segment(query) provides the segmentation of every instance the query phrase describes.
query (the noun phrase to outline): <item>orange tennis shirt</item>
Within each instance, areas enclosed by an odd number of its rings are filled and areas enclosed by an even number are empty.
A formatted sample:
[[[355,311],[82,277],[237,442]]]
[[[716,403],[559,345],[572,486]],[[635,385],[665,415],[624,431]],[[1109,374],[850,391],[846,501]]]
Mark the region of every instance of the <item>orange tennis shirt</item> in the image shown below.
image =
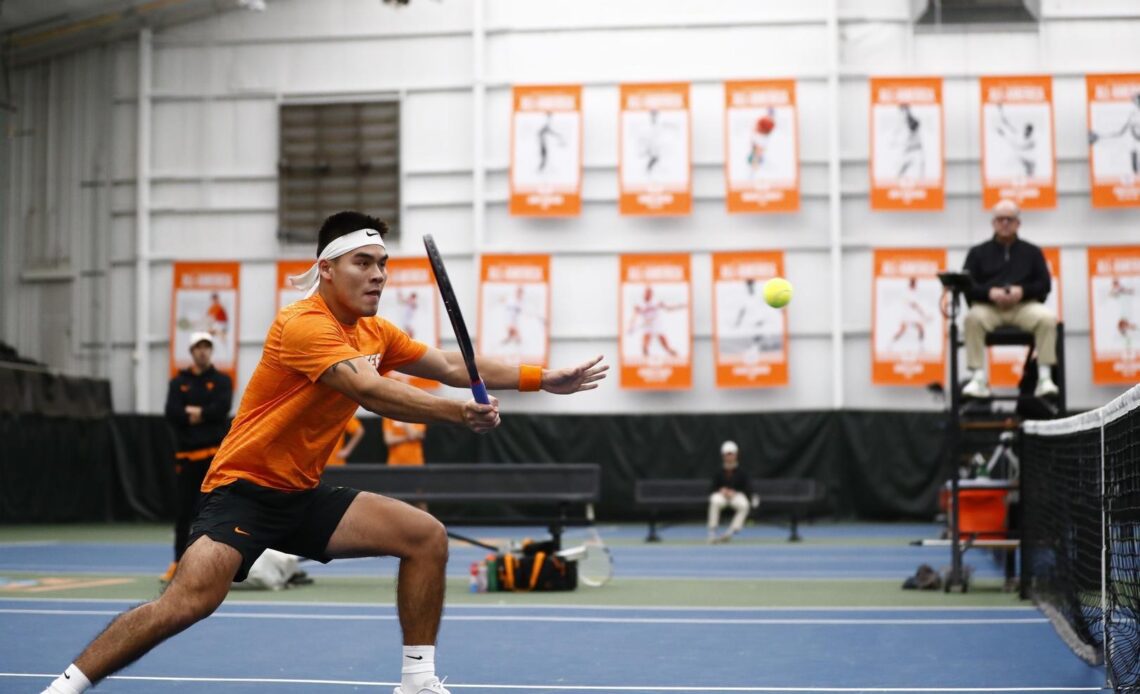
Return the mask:
[[[334,317],[318,293],[280,309],[269,331],[261,358],[244,393],[236,417],[200,488],[204,493],[241,479],[270,488],[293,491],[316,488],[322,471],[346,425],[358,409],[358,403],[317,381],[330,366],[347,359],[363,357],[382,374],[417,360],[427,352],[427,344],[415,341],[387,320],[377,317],[361,318],[352,326],[343,325]]]

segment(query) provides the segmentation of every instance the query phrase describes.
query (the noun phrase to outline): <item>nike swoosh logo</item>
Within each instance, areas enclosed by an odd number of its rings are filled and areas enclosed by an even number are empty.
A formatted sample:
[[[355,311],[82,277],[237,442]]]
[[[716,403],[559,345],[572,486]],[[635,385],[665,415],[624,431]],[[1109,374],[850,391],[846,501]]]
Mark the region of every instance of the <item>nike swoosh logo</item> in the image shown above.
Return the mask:
[[[69,674],[65,672],[66,673],[63,673],[64,678],[69,680],[70,679],[71,679]]]
[[[378,236],[381,234],[377,231],[373,230],[366,230],[366,236],[372,237],[373,236]]]
[[[416,656],[408,655],[405,657],[412,659],[418,660],[422,660],[424,656]]]
[[[234,531],[235,533],[246,536],[251,536],[251,534],[243,530],[239,527],[235,525]]]

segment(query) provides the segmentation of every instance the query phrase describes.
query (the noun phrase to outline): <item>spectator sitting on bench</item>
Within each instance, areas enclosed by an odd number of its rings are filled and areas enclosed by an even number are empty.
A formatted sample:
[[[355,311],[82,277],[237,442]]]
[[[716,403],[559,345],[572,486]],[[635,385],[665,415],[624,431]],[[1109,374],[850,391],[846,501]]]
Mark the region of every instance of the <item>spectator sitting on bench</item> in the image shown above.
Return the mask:
[[[993,207],[993,238],[970,249],[964,265],[977,285],[966,294],[970,307],[965,317],[965,340],[967,351],[967,367],[973,373],[961,393],[968,398],[990,398],[985,361],[985,335],[1000,326],[1009,325],[1033,334],[1039,365],[1039,375],[1035,396],[1057,396],[1058,388],[1052,379],[1052,367],[1056,362],[1056,315],[1043,304],[1051,289],[1051,279],[1044,256],[1040,248],[1019,238],[1020,208],[1013,200],[1003,199]]]
[[[721,452],[723,466],[713,478],[710,490],[708,520],[708,542],[713,543],[728,542],[743,526],[751,506],[751,484],[747,475],[738,467],[738,445],[730,440],[722,443]],[[729,528],[724,534],[718,536],[716,532],[719,522],[721,511],[727,506],[731,506],[735,512]]]

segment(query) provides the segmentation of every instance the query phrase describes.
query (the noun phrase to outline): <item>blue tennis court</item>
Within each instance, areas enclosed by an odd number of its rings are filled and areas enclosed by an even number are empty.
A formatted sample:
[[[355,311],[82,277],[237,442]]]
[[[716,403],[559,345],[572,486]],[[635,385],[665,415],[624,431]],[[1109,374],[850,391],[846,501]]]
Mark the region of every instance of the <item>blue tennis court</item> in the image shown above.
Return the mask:
[[[988,553],[971,556],[978,588],[966,595],[902,591],[898,585],[921,562],[942,566],[947,550],[911,547],[905,542],[936,532],[935,525],[843,525],[807,527],[804,544],[786,544],[779,528],[750,527],[731,545],[708,546],[699,541],[703,528],[685,525],[667,529],[663,544],[643,544],[643,526],[602,527],[615,561],[615,579],[605,587],[566,594],[471,594],[464,592],[467,565],[485,552],[454,543],[449,566],[449,600],[440,637],[438,667],[456,691],[585,692],[1000,692],[1097,691],[1104,685],[1104,672],[1077,659],[1036,609],[1001,591],[1001,567]],[[277,593],[235,591],[215,615],[164,644],[95,690],[110,692],[273,692],[372,691],[396,685],[399,632],[392,596],[395,561],[376,559],[304,564],[317,583]],[[157,592],[155,573],[170,549],[159,541],[109,541],[24,539],[17,528],[0,533],[0,623],[5,637],[0,645],[0,692],[37,691],[117,613]],[[376,600],[347,600],[336,590],[349,584],[375,594]],[[92,597],[115,587],[100,581],[119,581],[130,597]],[[503,529],[468,528],[483,539],[504,538]]]

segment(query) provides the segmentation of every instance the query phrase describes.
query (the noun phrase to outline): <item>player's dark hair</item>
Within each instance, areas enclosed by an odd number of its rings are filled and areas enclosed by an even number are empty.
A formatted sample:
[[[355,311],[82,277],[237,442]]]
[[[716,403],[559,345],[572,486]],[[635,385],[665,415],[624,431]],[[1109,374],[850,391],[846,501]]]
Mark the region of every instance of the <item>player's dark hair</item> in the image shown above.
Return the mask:
[[[319,231],[316,255],[319,256],[328,244],[340,237],[358,230],[366,228],[378,230],[383,238],[388,232],[388,225],[379,219],[357,211],[341,211],[330,216],[324,221]]]

